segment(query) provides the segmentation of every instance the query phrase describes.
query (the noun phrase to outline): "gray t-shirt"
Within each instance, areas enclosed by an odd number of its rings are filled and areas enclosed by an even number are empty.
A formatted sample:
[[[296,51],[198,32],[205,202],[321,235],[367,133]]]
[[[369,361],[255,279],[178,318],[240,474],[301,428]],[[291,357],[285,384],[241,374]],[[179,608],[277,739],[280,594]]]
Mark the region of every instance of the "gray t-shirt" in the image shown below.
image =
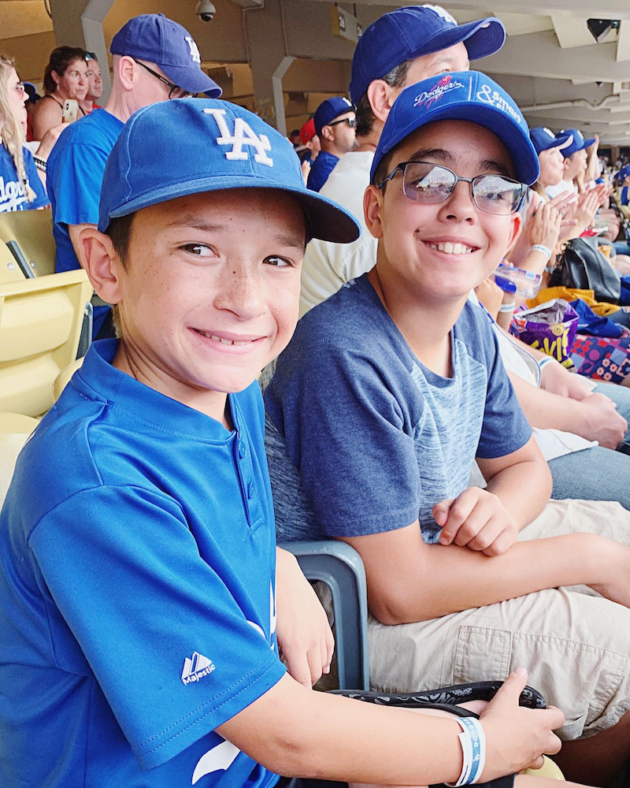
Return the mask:
[[[466,488],[474,458],[496,458],[519,450],[532,435],[501,362],[497,341],[489,321],[480,309],[467,303],[451,334],[453,377],[444,379],[427,368],[415,357],[365,275],[349,283],[302,318],[291,342],[278,361],[276,372],[265,392],[267,416],[266,444],[279,540],[315,539],[372,534],[404,527],[419,519],[425,541],[437,542],[440,530],[431,515],[432,506],[446,498],[454,498]]]

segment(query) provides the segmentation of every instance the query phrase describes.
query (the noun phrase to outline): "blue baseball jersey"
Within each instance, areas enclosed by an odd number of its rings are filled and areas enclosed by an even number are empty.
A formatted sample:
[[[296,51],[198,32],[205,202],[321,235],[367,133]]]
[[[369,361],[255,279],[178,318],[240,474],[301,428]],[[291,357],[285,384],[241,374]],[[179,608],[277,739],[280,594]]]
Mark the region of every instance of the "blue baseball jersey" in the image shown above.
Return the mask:
[[[47,196],[46,191],[39,176],[31,153],[26,147],[22,148],[25,171],[30,185],[36,196],[32,202],[28,201],[25,187],[18,175],[14,160],[5,146],[0,143],[0,213],[33,209],[48,206],[50,202]]]
[[[21,453],[0,520],[0,780],[2,786],[132,788],[199,786],[268,788],[278,779],[213,731],[268,691],[284,674],[275,638],[275,528],[264,446],[262,401],[257,383],[228,399],[234,430],[142,384],[112,366],[117,340],[96,342],[53,409],[45,417]]]
[[[349,283],[301,319],[293,339],[278,360],[275,374],[264,394],[267,413],[267,450],[279,537],[286,540],[360,536],[394,530],[419,520],[424,541],[434,544],[441,533],[432,515],[432,506],[444,499],[456,497],[466,488],[475,457],[497,458],[520,449],[532,435],[502,364],[494,330],[481,310],[467,302],[451,333],[452,377],[444,378],[423,365],[409,347],[365,275]]]
[[[69,235],[68,225],[98,224],[100,194],[107,159],[124,125],[119,119],[105,110],[101,109],[77,121],[64,131],[53,148],[47,161],[47,185],[53,212],[53,233],[56,244],[56,272],[79,269],[80,265]],[[107,307],[95,306],[93,335],[95,338],[108,312]]]
[[[319,192],[326,182],[329,176],[339,161],[339,158],[328,152],[322,150],[317,156],[312,164],[307,181],[307,187],[314,191]]]

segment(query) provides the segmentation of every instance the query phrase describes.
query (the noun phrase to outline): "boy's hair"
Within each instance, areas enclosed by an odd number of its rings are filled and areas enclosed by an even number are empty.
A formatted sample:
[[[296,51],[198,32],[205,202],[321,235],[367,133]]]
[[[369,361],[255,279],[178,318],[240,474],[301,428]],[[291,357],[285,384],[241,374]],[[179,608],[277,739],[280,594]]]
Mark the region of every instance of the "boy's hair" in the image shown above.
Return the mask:
[[[0,137],[0,143],[4,145],[13,160],[19,180],[23,184],[28,201],[31,202],[37,197],[29,182],[24,162],[23,149],[24,135],[20,124],[14,115],[9,102],[8,91],[8,81],[11,73],[15,66],[13,60],[0,54],[0,122],[1,126]]]
[[[111,219],[105,234],[108,235],[121,262],[124,269],[127,269],[127,261],[133,220],[136,212],[120,217]],[[112,317],[116,338],[121,338],[123,334],[118,307],[117,305],[112,305]]]
[[[356,109],[356,137],[366,137],[371,133],[375,119],[376,120],[366,91],[357,104]],[[395,67],[385,75],[381,79],[387,83],[390,87],[400,87],[404,86],[412,60],[407,60]]]

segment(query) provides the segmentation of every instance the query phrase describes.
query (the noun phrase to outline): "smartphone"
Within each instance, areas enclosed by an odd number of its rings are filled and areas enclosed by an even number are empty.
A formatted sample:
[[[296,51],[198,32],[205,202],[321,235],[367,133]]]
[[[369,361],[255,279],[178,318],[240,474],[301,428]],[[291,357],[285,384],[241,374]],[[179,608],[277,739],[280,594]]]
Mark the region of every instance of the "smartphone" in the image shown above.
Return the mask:
[[[78,101],[70,99],[64,101],[62,113],[62,123],[71,123],[77,120],[78,113],[79,107]]]

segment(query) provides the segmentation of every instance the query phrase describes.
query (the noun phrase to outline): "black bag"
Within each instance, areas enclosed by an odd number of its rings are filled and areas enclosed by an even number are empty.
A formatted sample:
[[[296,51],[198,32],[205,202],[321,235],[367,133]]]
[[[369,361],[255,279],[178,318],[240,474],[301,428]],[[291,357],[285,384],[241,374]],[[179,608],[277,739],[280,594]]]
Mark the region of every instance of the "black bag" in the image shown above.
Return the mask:
[[[556,267],[551,275],[549,287],[563,286],[568,288],[594,291],[594,297],[599,302],[618,304],[621,293],[621,285],[620,278],[608,260],[599,249],[596,238],[577,238],[568,242],[562,256],[561,261]]]

